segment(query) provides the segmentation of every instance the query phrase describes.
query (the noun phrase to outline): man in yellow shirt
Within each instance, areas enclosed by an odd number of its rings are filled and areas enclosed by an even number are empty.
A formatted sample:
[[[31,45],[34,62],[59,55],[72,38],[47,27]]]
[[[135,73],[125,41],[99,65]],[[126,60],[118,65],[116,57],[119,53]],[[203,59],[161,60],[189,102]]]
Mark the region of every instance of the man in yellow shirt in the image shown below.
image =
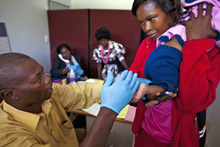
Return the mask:
[[[44,74],[42,66],[40,65],[33,59],[28,56],[18,53],[7,53],[0,55],[0,97],[4,99],[0,106],[0,146],[9,146],[13,147],[18,146],[52,146],[59,146],[64,147],[72,146],[77,147],[78,143],[74,128],[65,111],[69,110],[87,108],[96,102],[100,102],[100,96],[102,101],[100,113],[95,121],[91,130],[85,139],[81,146],[105,146],[105,144],[114,121],[117,115],[121,110],[132,98],[139,84],[137,81],[137,75],[132,76],[132,72],[125,71],[121,75],[112,85],[113,75],[109,70],[107,80],[103,86],[103,81],[99,80],[92,82],[83,84],[71,85],[53,85],[48,77]]]

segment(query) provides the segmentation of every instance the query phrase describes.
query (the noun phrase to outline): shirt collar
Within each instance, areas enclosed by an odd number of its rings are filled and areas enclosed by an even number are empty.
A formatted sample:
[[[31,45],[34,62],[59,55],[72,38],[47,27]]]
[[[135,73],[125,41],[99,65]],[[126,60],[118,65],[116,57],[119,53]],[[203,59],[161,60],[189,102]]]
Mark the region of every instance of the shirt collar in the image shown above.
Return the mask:
[[[26,125],[30,128],[35,132],[37,126],[41,116],[47,115],[48,114],[51,107],[51,103],[50,102],[51,100],[50,99],[45,101],[42,104],[42,109],[43,113],[36,114],[24,111],[17,109],[14,107],[8,104],[4,101],[2,102],[3,104],[3,109],[7,112],[17,121],[22,123]],[[47,104],[47,108],[46,106]]]

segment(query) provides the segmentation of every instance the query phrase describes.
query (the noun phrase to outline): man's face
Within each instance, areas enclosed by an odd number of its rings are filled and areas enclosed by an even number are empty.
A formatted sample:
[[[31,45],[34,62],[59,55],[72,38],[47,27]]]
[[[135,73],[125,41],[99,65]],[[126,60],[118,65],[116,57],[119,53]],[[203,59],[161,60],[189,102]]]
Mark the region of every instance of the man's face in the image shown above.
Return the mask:
[[[20,100],[16,101],[22,105],[28,105],[39,104],[43,102],[45,100],[50,98],[52,93],[52,85],[49,77],[44,74],[42,66],[38,64],[35,60],[31,59],[29,60],[28,60],[19,66],[17,69],[20,76],[20,79],[18,79],[19,83],[15,89],[14,90],[15,94],[20,98],[18,99]]]

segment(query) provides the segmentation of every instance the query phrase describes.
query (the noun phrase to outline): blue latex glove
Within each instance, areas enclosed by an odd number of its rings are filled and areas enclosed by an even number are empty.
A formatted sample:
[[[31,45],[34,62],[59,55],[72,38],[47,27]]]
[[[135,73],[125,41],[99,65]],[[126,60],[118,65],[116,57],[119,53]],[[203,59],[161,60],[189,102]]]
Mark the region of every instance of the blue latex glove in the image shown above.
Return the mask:
[[[148,86],[151,81],[147,79],[143,78],[137,78],[137,79],[141,85],[141,83],[143,83],[147,84]],[[142,98],[142,102],[146,103],[149,102],[149,98],[148,100],[144,95]]]
[[[80,76],[85,72],[81,69],[77,69],[75,72],[76,76]]]
[[[137,89],[139,85],[139,83],[137,80],[137,74],[132,75],[132,73],[130,70],[129,72],[126,70],[119,76],[113,84],[112,84],[114,77],[113,78],[113,74],[109,69],[107,72],[107,77],[105,83],[102,87],[101,92],[101,107],[106,107],[112,110],[118,114],[119,114],[120,111],[129,103]]]
[[[70,72],[72,68],[75,72],[80,66],[78,65],[71,65],[69,66],[69,70]]]

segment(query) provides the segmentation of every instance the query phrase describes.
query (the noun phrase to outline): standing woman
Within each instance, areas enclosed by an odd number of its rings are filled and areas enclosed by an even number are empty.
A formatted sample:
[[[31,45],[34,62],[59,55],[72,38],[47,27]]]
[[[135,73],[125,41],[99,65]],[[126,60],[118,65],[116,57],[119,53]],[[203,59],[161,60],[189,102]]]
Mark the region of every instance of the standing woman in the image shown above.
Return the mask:
[[[220,69],[219,65],[220,61],[220,53],[219,49],[215,44],[215,40],[209,39],[198,39],[201,38],[216,38],[217,34],[211,26],[205,27],[208,31],[204,32],[200,31],[196,28],[190,28],[187,34],[187,40],[182,47],[179,41],[181,34],[178,34],[179,25],[178,24],[181,17],[181,4],[180,0],[135,0],[132,8],[132,12],[140,23],[142,29],[149,37],[143,40],[138,50],[134,61],[130,68],[133,72],[138,73],[139,77],[145,78],[144,71],[146,61],[151,52],[156,48],[156,43],[162,41],[165,45],[182,49],[182,56],[183,60],[181,64],[180,71],[179,93],[176,99],[167,101],[154,106],[145,108],[145,104],[141,101],[138,101],[135,119],[131,129],[135,135],[135,147],[157,147],[155,146],[166,147],[172,146],[179,147],[199,147],[199,132],[197,124],[197,113],[205,110],[215,99],[216,95],[216,91],[215,91],[220,79]],[[204,25],[211,22],[210,12],[211,12],[210,4],[204,17],[209,18]],[[198,19],[203,17],[200,12],[197,19]],[[199,7],[199,12],[203,11],[202,7]],[[163,34],[167,34],[167,36],[160,38]],[[191,21],[196,19],[193,16]],[[161,100],[156,97],[155,100]],[[208,52],[211,47],[213,49]],[[167,98],[171,98],[168,94]],[[171,37],[168,35],[172,34]]]
[[[97,64],[98,74],[98,78],[101,79],[105,80],[107,76],[107,70],[111,70],[114,76],[114,78],[117,78],[123,70],[129,69],[128,68],[128,67],[125,60],[124,55],[126,52],[126,51],[123,45],[119,43],[115,42],[111,40],[111,34],[109,30],[105,28],[101,28],[96,31],[95,36],[98,42],[100,43],[97,48],[94,49],[93,54],[93,60],[95,60]]]

